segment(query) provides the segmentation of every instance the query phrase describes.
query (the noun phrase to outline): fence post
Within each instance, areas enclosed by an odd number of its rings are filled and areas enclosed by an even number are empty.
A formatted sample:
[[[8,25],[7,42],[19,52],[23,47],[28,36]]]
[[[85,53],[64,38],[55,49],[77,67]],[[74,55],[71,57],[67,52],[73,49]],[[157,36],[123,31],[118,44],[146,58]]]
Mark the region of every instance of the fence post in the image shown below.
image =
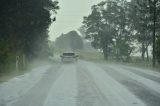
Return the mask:
[[[18,72],[19,68],[19,56],[16,56],[16,69]]]

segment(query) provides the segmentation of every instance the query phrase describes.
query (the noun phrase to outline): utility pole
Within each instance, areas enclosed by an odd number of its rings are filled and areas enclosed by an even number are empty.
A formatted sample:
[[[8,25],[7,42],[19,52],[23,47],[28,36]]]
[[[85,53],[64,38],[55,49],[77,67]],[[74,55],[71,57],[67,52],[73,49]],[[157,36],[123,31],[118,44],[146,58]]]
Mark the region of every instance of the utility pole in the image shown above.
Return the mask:
[[[156,34],[155,36],[156,32],[156,1],[158,0],[154,0],[153,4],[154,2],[153,10],[154,14],[153,12],[153,57],[152,64],[154,68],[155,66],[155,58],[156,60],[155,52],[155,48],[156,50],[155,46]]]

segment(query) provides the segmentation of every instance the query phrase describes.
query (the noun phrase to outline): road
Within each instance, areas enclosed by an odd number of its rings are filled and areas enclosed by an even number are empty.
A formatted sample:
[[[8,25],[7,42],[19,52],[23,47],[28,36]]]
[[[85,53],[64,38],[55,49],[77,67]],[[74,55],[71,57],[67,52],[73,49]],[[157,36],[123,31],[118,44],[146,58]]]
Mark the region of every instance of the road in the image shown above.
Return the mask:
[[[0,106],[160,106],[160,73],[153,71],[122,65],[114,64],[98,63],[94,63],[80,60],[76,63],[63,64],[55,63],[39,67],[32,70],[30,72],[20,76],[18,76],[0,85]]]

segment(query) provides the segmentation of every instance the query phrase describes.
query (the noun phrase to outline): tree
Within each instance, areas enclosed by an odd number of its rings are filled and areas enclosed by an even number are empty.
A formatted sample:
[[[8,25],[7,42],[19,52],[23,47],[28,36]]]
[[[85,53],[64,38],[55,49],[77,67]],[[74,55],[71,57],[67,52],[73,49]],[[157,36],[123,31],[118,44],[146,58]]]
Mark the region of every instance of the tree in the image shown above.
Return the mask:
[[[154,43],[156,44],[154,45],[153,46],[154,49],[154,47],[156,48],[152,51],[156,53],[153,55],[154,60],[153,58],[153,66],[155,66],[156,58],[160,64],[160,22],[158,21],[160,18],[160,1],[159,0],[155,0],[154,2],[149,0],[150,2],[150,4],[153,4],[149,7],[151,8],[151,12],[154,11],[152,14],[154,13],[154,17],[152,19],[154,22],[153,28],[152,33],[153,31],[153,37],[155,37],[155,39],[153,39],[153,45]]]
[[[153,67],[155,64],[155,49],[156,35],[156,31],[158,28],[159,24],[157,20],[157,19],[159,16],[158,11],[160,6],[159,5],[158,6],[159,2],[158,0],[145,0],[147,1],[141,0],[132,0],[130,5],[132,10],[130,13],[132,14],[131,17],[132,20],[133,18],[133,26],[134,26],[137,33],[138,40],[142,45],[141,49],[142,53],[142,59],[144,60],[145,55],[145,51],[147,55],[147,60],[149,60],[148,51],[148,47],[149,45],[153,45]]]
[[[86,37],[86,33],[84,32],[86,32],[86,28],[85,25],[82,25],[78,30],[80,33],[83,39],[84,38]]]
[[[80,37],[76,31],[70,31],[67,35],[70,41],[70,46],[72,50],[81,49],[83,48],[83,41],[81,37]]]
[[[86,29],[86,38],[91,39],[92,39],[92,43],[91,43],[94,48],[98,49],[102,49],[104,56],[105,59],[108,59],[108,49],[109,45],[112,41],[112,36],[107,32],[110,30],[106,30],[107,28],[107,27],[103,21],[101,10],[102,5],[101,7],[101,5],[105,4],[105,2],[100,3],[102,4],[92,6],[92,12],[89,16],[85,17],[84,16],[84,20],[83,23]]]
[[[157,54],[155,54],[159,63],[160,63],[160,37],[159,37],[156,42],[156,52],[155,53]]]
[[[56,42],[56,47],[64,49],[70,49],[74,50],[79,49],[83,49],[83,41],[81,37],[80,37],[76,31],[71,31],[66,34],[63,34],[59,37],[57,38],[55,42]]]
[[[149,6],[148,1],[140,0],[132,0],[129,5],[130,7],[130,17],[129,17],[136,33],[135,33],[137,41],[141,44],[141,54],[142,52],[141,56],[143,61],[145,57],[145,52],[147,56],[147,58],[148,62],[149,61],[148,48],[152,43],[151,26],[151,22],[152,24],[151,19],[150,10]]]
[[[156,59],[156,34],[157,26],[156,28],[157,24],[157,18],[159,18],[158,14],[159,15],[158,13],[157,15],[157,10],[159,10],[160,8],[160,4],[159,6],[160,1],[158,0],[147,0],[149,1],[150,9],[151,14],[152,18],[153,27],[152,28],[153,35],[152,39],[153,49],[153,58],[152,63],[153,67],[155,67]]]
[[[127,6],[128,2],[125,0],[119,0],[121,1],[113,0],[107,0],[109,1],[102,2],[96,5],[92,6],[92,12],[89,16],[85,17],[84,18],[83,24],[85,25],[86,31],[86,38],[91,38],[92,40],[92,44],[94,47],[98,49],[102,49],[104,54],[104,58],[107,59],[109,55],[111,55],[115,54],[118,60],[121,58],[122,60],[124,56],[128,58],[129,60],[129,57],[133,50],[133,44],[132,46],[133,37],[131,36],[132,34],[132,29],[128,19],[128,10],[127,12],[128,7]],[[126,47],[128,48],[124,48],[124,46]]]
[[[18,55],[21,57],[23,56],[21,55],[25,55],[27,59],[33,59],[40,55],[39,54],[39,53],[46,50],[42,50],[42,49],[46,49],[48,46],[48,28],[51,23],[52,23],[52,19],[50,17],[50,11],[56,12],[57,9],[59,9],[57,0],[53,2],[50,0],[21,0],[23,1],[15,0],[9,0],[11,1],[2,0],[0,4],[0,15],[1,13],[0,22],[0,43],[1,41],[0,47],[1,45],[2,50],[0,54],[8,54],[6,55],[0,55],[2,65],[7,63],[7,58],[14,57],[14,58],[8,60],[11,61],[15,60],[15,56]]]
[[[69,40],[67,36],[65,35],[67,34],[60,34],[62,35],[58,37],[55,42],[55,46],[59,48],[65,49],[70,48],[69,45]]]

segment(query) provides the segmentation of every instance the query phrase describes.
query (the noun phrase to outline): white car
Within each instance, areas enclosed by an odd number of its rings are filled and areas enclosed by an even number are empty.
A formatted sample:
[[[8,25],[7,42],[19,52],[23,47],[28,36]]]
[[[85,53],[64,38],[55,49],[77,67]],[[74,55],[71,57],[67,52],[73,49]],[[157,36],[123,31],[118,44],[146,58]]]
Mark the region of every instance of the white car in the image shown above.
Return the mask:
[[[73,52],[67,52],[63,53],[62,55],[60,55],[62,63],[63,62],[74,62],[78,60],[78,55],[77,55]]]

